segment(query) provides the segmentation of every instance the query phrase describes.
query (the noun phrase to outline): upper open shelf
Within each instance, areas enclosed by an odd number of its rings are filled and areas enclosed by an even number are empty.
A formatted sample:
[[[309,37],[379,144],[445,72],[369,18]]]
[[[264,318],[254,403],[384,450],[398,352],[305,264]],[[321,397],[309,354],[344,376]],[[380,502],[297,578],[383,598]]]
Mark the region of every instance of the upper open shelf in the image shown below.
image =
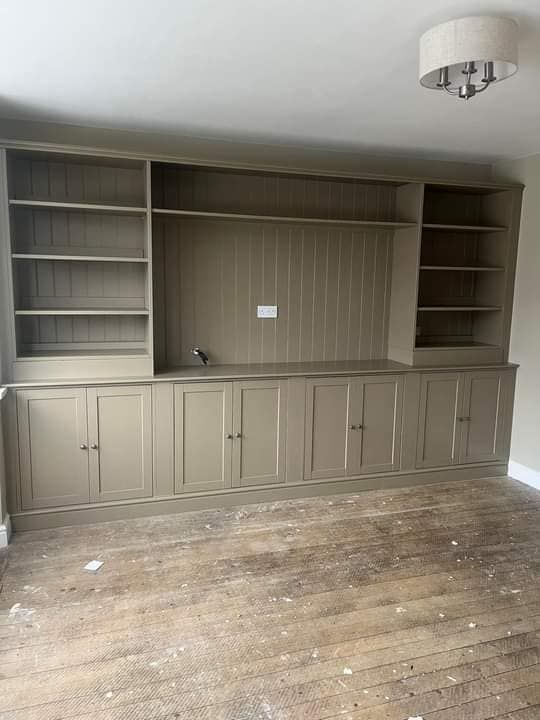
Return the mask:
[[[313,176],[291,173],[190,166],[171,163],[152,163],[152,205],[154,214],[178,218],[322,226],[340,226],[349,228],[391,230],[416,226],[420,208],[400,201],[407,192],[407,183],[388,182],[344,177]]]
[[[97,262],[148,263],[148,258],[139,257],[119,256],[78,255],[56,254],[44,253],[12,253],[12,258],[18,260],[41,260],[64,261]]]
[[[107,213],[135,215],[146,215],[147,211],[146,207],[140,207],[125,205],[118,205],[111,203],[103,203],[99,204],[93,203],[62,202],[54,201],[9,199],[9,205],[15,207],[40,208],[44,208],[77,212]]]
[[[498,266],[489,266],[469,264],[465,265],[453,265],[449,264],[445,265],[429,264],[420,264],[420,270],[431,271],[450,271],[473,272],[497,272],[504,271],[504,267]]]
[[[80,210],[105,212],[110,211],[121,212],[144,212],[146,207],[145,163],[141,161],[71,154],[67,153],[49,153],[37,151],[13,151],[8,154],[8,180],[10,200],[25,204],[29,202],[36,203],[43,207],[51,203],[55,206]]]
[[[474,225],[441,223],[423,223],[423,228],[427,230],[451,232],[483,233],[502,232],[508,231],[507,228],[502,226]]]
[[[416,226],[411,222],[367,220],[354,220],[334,218],[323,218],[265,215],[238,213],[197,211],[191,210],[178,210],[154,208],[153,211],[156,215],[169,216],[180,218],[190,218],[212,220],[222,220],[246,222],[266,222],[271,223],[334,226],[341,226],[357,228],[390,230]]]

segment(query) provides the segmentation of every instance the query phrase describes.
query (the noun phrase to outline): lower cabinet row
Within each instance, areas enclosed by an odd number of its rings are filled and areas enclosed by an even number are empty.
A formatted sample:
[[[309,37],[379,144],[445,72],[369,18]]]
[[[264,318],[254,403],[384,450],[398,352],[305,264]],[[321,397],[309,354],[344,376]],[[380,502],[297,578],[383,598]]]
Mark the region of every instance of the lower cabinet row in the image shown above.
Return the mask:
[[[336,478],[483,462],[507,461],[511,424],[514,371],[505,369],[309,379],[240,381],[16,390],[20,480],[18,509],[23,510],[172,494],[212,491],[229,488]]]

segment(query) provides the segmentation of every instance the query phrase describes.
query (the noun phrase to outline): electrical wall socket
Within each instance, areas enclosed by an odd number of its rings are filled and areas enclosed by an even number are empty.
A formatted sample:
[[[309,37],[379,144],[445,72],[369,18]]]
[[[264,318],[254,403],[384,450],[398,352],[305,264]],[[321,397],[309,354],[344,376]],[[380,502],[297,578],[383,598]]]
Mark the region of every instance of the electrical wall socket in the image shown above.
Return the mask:
[[[257,318],[278,318],[278,305],[257,305]]]

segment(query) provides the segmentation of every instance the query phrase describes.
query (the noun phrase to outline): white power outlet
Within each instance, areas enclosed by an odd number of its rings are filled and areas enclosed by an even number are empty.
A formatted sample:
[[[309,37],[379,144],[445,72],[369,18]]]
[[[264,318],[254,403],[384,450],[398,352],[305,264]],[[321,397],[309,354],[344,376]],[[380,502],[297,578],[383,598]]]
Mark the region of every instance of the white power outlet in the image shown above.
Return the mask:
[[[257,305],[257,318],[278,318],[278,305]]]

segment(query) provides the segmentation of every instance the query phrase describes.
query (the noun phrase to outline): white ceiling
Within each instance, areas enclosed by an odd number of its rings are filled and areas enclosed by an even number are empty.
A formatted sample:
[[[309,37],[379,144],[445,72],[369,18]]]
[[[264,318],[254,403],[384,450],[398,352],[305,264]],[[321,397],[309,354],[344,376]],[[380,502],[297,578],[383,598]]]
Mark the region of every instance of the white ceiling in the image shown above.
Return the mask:
[[[234,139],[398,153],[437,158],[469,158],[480,162],[540,153],[540,0],[377,0],[110,0],[2,0],[0,7],[0,117]],[[417,48],[419,35],[430,26],[454,17],[486,12],[514,17],[520,25],[520,69],[517,75],[467,103],[420,87],[417,80]]]

